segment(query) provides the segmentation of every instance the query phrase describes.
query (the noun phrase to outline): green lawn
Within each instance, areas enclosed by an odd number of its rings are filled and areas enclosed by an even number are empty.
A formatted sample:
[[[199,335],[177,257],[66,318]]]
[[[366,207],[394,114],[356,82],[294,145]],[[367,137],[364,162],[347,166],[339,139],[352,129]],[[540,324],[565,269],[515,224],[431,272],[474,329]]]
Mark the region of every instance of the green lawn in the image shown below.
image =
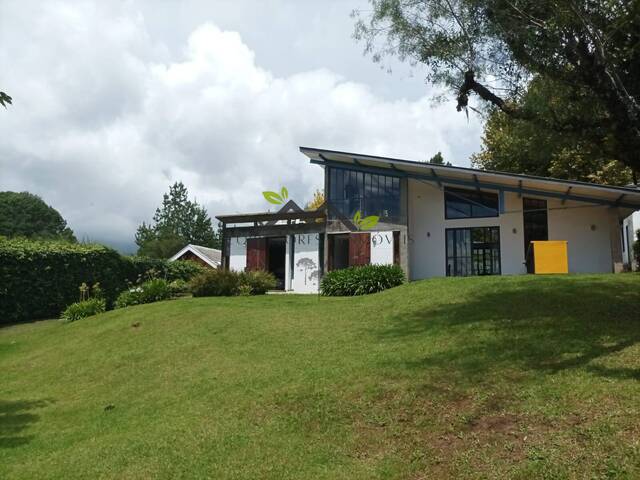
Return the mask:
[[[50,321],[0,328],[0,479],[87,478],[343,479],[412,478],[640,478],[640,275],[442,279],[417,282],[372,296],[356,298],[319,298],[315,296],[284,296],[184,299],[114,311],[71,324]]]

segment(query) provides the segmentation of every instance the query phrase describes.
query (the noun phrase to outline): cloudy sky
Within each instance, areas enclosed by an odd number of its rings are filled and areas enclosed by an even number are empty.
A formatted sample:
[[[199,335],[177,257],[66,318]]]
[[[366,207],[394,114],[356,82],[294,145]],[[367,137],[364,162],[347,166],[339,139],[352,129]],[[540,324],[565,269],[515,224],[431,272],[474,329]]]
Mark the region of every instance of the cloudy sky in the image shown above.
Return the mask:
[[[261,192],[287,186],[293,199],[303,204],[322,183],[322,169],[307,163],[297,148],[301,145],[423,160],[439,151],[455,165],[469,165],[469,155],[479,149],[481,124],[456,112],[454,101],[434,105],[435,90],[425,84],[420,70],[395,62],[390,74],[362,54],[363,46],[352,39],[352,9],[368,10],[367,0],[208,0],[196,1],[142,0],[50,1],[0,0],[0,88],[14,97],[14,105],[0,114],[0,190],[31,191],[59,210],[80,239],[103,242],[129,253],[134,250],[133,236],[138,223],[151,218],[169,184],[181,179],[198,202],[206,206],[212,217],[218,214],[268,209]]]

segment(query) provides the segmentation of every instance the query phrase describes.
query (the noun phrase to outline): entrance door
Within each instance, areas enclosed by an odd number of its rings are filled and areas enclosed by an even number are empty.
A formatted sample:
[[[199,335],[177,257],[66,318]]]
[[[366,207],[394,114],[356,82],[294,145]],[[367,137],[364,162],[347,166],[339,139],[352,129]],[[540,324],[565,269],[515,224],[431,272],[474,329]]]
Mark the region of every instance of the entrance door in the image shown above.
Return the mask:
[[[349,233],[349,266],[357,266],[370,264],[370,259],[371,255],[370,251],[371,245],[370,246],[371,238],[369,233]]]
[[[250,238],[246,240],[247,254],[247,265],[246,269],[249,271],[262,270],[266,270],[267,265],[266,262],[267,259],[266,238]]]
[[[285,290],[285,271],[286,267],[285,263],[286,257],[286,237],[272,237],[267,239],[267,270],[273,274],[276,278],[277,282],[276,288],[279,290]]]
[[[524,244],[524,252],[527,266],[527,270],[530,274],[533,270],[533,254],[529,251],[530,241],[548,241],[548,223],[547,204],[546,200],[529,198],[523,198]]]

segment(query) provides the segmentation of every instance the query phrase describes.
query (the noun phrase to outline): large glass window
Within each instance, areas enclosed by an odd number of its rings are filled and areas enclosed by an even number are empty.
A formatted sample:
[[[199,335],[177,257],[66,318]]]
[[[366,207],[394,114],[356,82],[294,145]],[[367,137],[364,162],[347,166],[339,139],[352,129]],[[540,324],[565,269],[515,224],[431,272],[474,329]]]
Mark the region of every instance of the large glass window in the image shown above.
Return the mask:
[[[493,275],[501,273],[500,258],[500,240],[499,227],[478,227],[474,228],[459,228],[446,230],[446,253],[447,259],[446,272],[447,276]]]
[[[400,177],[368,173],[342,169],[330,168],[329,175],[329,190],[328,200],[345,215],[350,218],[360,209],[362,216],[376,215],[388,219],[397,219],[400,214]]]
[[[497,193],[491,193],[475,190],[470,190],[446,187],[445,190],[445,218],[450,219],[469,218],[494,217],[498,217],[499,201]]]

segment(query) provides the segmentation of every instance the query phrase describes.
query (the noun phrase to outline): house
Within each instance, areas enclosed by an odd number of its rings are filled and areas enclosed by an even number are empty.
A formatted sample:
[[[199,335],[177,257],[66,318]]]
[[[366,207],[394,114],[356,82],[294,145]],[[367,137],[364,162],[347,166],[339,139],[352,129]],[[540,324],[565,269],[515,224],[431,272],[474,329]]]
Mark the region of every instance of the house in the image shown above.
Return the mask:
[[[640,270],[639,259],[635,256],[633,247],[636,242],[640,241],[638,237],[638,231],[640,231],[640,211],[636,211],[623,220],[622,225],[622,247],[623,261],[626,269],[636,271]]]
[[[184,260],[190,260],[210,268],[218,268],[221,264],[221,250],[211,248],[197,245],[189,244],[183,248],[169,259],[169,261]]]
[[[411,280],[440,276],[523,274],[528,272],[527,261],[530,242],[538,240],[564,240],[568,246],[569,273],[618,272],[623,270],[622,220],[640,207],[640,191],[634,188],[608,186],[540,177],[488,171],[300,146],[300,151],[314,164],[324,169],[325,205],[313,212],[287,211],[217,216],[223,226],[223,266],[234,270],[265,269],[274,272],[279,278],[284,289],[299,292],[316,292],[324,271],[372,263],[399,264]],[[376,225],[366,231],[360,227],[360,219],[369,216],[379,217]]]

